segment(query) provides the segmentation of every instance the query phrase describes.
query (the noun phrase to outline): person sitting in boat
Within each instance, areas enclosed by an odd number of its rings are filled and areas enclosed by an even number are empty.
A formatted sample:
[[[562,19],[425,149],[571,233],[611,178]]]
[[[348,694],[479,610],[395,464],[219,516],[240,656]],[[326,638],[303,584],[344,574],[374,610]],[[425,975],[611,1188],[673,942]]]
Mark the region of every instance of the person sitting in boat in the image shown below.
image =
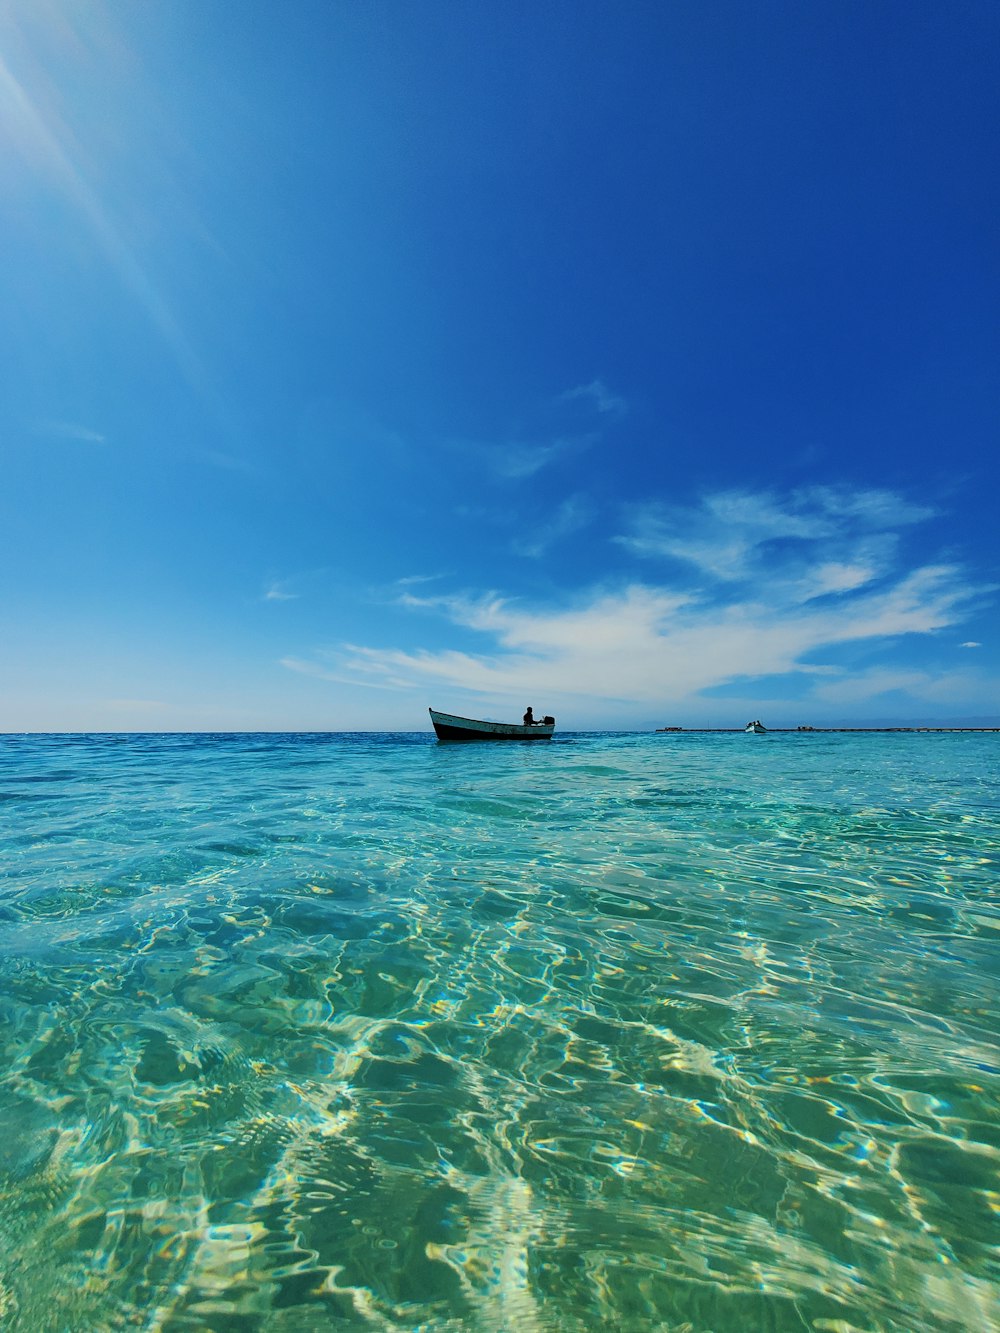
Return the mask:
[[[527,726],[540,725],[542,724],[534,718],[532,707],[528,706],[523,716],[523,724]]]

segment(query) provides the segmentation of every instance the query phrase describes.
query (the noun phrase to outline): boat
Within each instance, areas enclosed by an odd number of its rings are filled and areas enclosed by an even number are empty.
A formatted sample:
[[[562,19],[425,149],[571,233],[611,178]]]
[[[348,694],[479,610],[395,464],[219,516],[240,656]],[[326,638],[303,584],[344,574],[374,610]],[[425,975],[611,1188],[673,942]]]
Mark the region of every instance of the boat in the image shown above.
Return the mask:
[[[766,728],[762,722],[758,720],[747,722],[745,729],[746,733],[762,734],[766,733]]]
[[[430,717],[438,740],[449,741],[538,740],[551,738],[555,722],[554,718],[547,716],[541,721],[530,725],[473,719],[441,712],[429,708]]]

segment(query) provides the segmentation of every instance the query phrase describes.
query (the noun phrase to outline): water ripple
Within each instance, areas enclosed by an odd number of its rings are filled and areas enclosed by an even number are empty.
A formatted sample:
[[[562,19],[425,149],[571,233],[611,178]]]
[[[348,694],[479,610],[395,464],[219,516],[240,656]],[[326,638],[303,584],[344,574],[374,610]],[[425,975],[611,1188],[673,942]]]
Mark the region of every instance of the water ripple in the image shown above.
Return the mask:
[[[580,736],[542,747],[439,746],[420,736],[5,737],[0,755],[0,1006],[5,1074],[0,1081],[0,1324],[13,1329],[310,1329],[334,1324],[383,1330],[774,1329],[963,1330],[996,1326],[1000,1193],[997,850],[1000,800],[993,736],[771,738]]]

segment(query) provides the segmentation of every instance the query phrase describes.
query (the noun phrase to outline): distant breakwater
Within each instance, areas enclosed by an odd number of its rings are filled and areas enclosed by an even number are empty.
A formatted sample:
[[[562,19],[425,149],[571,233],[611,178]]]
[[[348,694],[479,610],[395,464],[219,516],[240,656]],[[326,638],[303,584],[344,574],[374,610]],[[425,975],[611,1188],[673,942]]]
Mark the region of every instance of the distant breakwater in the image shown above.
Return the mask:
[[[858,734],[865,733],[878,734],[901,733],[1000,733],[1000,727],[934,727],[928,726],[916,727],[912,726],[886,727],[827,727],[805,726],[788,728],[767,727],[762,734],[828,734],[839,733]],[[656,734],[746,734],[746,729],[742,727],[718,728],[656,728]]]

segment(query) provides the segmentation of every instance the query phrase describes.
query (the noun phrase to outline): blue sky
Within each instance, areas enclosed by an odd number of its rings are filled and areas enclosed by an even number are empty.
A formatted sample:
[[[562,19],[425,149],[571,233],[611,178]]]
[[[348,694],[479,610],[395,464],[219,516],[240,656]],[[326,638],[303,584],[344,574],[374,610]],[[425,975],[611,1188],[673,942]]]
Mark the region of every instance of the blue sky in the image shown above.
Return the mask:
[[[425,729],[427,705],[477,716],[518,716],[528,702],[567,728],[822,723],[1000,716],[998,494],[1000,9],[994,0],[716,3],[422,3],[13,0],[0,13],[0,727],[6,730]]]

